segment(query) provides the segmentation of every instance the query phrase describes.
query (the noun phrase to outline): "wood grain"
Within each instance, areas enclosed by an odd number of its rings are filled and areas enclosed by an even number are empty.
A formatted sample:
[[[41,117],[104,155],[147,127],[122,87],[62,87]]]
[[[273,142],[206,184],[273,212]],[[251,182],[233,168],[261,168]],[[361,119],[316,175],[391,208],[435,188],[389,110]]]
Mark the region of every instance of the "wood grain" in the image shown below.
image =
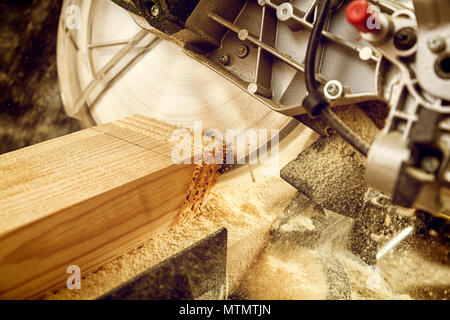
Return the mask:
[[[78,265],[84,274],[96,269],[107,261],[138,245],[153,235],[166,229],[177,221],[177,216],[187,194],[195,167],[194,165],[174,165],[170,156],[172,146],[169,139],[175,127],[138,116],[90,129],[0,156],[0,299],[17,299],[36,298],[48,291],[64,287],[69,276],[66,272],[68,265]]]

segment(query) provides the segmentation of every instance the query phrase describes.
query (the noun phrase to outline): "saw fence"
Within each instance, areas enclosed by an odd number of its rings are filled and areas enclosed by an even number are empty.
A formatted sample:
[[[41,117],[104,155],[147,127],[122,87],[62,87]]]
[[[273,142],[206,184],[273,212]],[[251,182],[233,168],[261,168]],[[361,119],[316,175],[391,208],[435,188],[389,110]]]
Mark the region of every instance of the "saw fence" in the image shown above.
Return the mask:
[[[73,265],[79,266],[83,274],[97,269],[105,262],[140,244],[144,240],[174,224],[192,186],[192,178],[197,168],[192,164],[175,165],[171,158],[172,145],[170,140],[174,127],[138,116],[109,124],[87,129],[74,134],[0,156],[0,299],[38,298],[45,292],[64,287],[69,276],[67,268]]]

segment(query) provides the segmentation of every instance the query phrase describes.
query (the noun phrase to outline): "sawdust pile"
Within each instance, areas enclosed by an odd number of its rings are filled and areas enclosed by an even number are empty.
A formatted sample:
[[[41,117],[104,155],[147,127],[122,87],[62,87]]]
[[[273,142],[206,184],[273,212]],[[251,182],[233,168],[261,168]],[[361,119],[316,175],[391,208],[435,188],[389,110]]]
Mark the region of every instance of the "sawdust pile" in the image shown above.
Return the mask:
[[[423,299],[448,299],[450,295],[450,266],[447,261],[438,261],[448,259],[448,252],[426,252],[433,248],[433,243],[419,239],[413,239],[404,243],[398,248],[392,251],[375,266],[370,266],[348,251],[341,250],[331,252],[325,248],[308,249],[303,247],[279,248],[270,245],[258,259],[247,275],[240,288],[242,297],[253,299],[281,299],[294,300],[325,299],[330,298],[329,289],[343,279],[334,279],[325,271],[330,257],[341,264],[348,280],[351,294],[349,298],[353,300],[400,300]]]
[[[392,290],[382,271],[378,268],[369,266],[352,255],[344,251],[331,253],[326,250],[296,247],[286,250],[270,246],[261,256],[252,268],[240,288],[240,294],[246,298],[260,300],[318,300],[329,299],[332,288],[338,286],[342,279],[337,277],[333,278],[326,271],[328,267],[327,262],[332,261],[338,261],[342,266],[347,276],[351,294],[349,298],[353,300],[365,300],[412,299],[408,294],[397,293]]]
[[[240,174],[234,171],[225,181],[219,182],[207,197],[198,217],[188,216],[184,222],[176,225],[168,231],[155,237],[144,245],[106,264],[98,272],[87,274],[82,281],[82,289],[71,291],[65,288],[45,298],[50,299],[94,299],[104,294],[180,251],[209,235],[222,227],[226,227],[229,231],[228,250],[228,271],[229,291],[232,292],[269,239],[268,231],[273,222],[281,213],[295,194],[296,190],[277,177],[258,177],[256,183],[252,183],[252,179],[249,174]]]
[[[378,262],[376,269],[359,262],[343,253],[339,257],[346,269],[352,282],[352,299],[442,299],[446,300],[450,298],[450,269],[448,249],[431,240],[415,237],[402,244]]]
[[[446,300],[450,298],[450,261],[449,248],[438,244],[430,239],[425,240],[423,239],[414,238],[404,243],[396,250],[387,255],[384,259],[380,261],[379,266],[386,281],[394,291],[407,294],[416,299],[444,299]]]
[[[250,299],[263,300],[311,300],[326,299],[328,290],[327,285],[327,278],[321,263],[320,257],[316,251],[305,248],[295,249],[284,251],[279,250],[273,247],[269,247],[252,269],[240,288]]]
[[[299,215],[294,218],[290,219],[288,223],[284,224],[280,227],[280,231],[281,231],[288,232],[286,231],[305,230],[312,231],[316,228],[311,218],[305,215]]]
[[[399,293],[393,292],[386,281],[380,269],[366,264],[347,252],[340,252],[335,255],[343,266],[350,282],[351,288],[351,300],[387,300],[391,299],[398,300],[408,300],[412,297]]]

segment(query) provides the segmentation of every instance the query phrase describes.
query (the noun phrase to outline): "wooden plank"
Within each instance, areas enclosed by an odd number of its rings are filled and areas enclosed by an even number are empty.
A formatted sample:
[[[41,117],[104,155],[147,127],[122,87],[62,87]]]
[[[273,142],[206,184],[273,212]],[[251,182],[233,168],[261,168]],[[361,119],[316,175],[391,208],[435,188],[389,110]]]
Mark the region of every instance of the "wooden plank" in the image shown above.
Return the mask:
[[[193,165],[176,165],[172,162],[170,138],[175,127],[141,117],[135,117],[93,128],[4,155],[0,155],[0,299],[36,298],[47,291],[64,287],[69,276],[66,272],[68,265],[78,265],[84,274],[94,270],[107,261],[138,245],[148,238],[166,229],[175,223],[180,210],[192,185],[192,177],[197,168]]]

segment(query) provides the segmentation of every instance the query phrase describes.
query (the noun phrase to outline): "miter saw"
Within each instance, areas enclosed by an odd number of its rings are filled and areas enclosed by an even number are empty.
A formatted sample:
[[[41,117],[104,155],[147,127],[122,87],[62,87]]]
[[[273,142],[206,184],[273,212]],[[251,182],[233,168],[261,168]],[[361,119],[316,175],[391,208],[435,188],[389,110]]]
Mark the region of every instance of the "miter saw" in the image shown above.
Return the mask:
[[[111,8],[111,1],[65,1],[58,45],[58,66],[66,112],[91,124],[108,121],[138,112],[164,120],[189,126],[193,120],[204,120],[209,128],[260,127],[288,128],[292,117],[323,134],[335,132],[368,160],[350,164],[344,156],[337,165],[342,171],[353,172],[356,185],[346,188],[330,181],[330,188],[342,188],[339,193],[354,195],[333,197],[329,189],[321,191],[299,174],[301,166],[295,170],[294,164],[314,161],[321,150],[334,147],[335,140],[327,138],[317,146],[314,152],[302,156],[282,171],[282,176],[309,197],[334,212],[359,216],[373,213],[385,199],[389,199],[389,210],[398,211],[397,206],[423,210],[428,224],[436,217],[443,220],[442,232],[447,233],[450,207],[450,0],[378,1],[311,0],[111,0],[130,13],[135,25],[127,40],[105,41],[105,34],[124,33],[121,29],[128,21],[122,20],[101,29],[102,20],[95,16],[104,13],[103,20],[108,20],[106,9],[116,12],[120,7]],[[364,112],[379,127],[375,138],[368,142],[356,128],[362,123],[352,110],[340,107],[362,103]],[[123,105],[124,93],[107,93],[107,88],[120,81],[121,90],[129,90],[134,103],[127,111],[116,109],[105,112],[101,99]],[[140,81],[131,82],[121,79],[121,74],[146,53],[146,64],[134,69],[131,76]],[[74,3],[80,9],[79,21],[69,22]],[[78,62],[69,66],[63,56],[73,55]],[[102,48],[112,49],[102,56],[94,51]],[[204,71],[207,67],[228,81]],[[353,121],[353,125],[346,123],[337,114]],[[167,74],[165,79],[154,78],[155,74]],[[182,49],[184,55],[180,55],[173,44]],[[74,72],[78,74],[76,84],[72,80]],[[175,64],[181,65],[180,69],[171,69]],[[155,105],[165,107],[155,111]],[[77,23],[87,28],[76,28]],[[360,221],[371,219],[365,216]],[[141,94],[138,100],[136,90]]]
[[[450,8],[448,0],[384,1],[291,1],[273,0],[245,1],[241,0],[225,1],[113,0],[119,5],[129,11],[138,25],[183,48],[184,53],[212,69],[273,110],[301,120],[305,112],[311,117],[324,119],[327,125],[347,140],[354,148],[367,157],[366,180],[369,186],[393,197],[393,203],[405,207],[415,207],[434,213],[450,215],[450,168],[449,164],[450,144]],[[336,116],[332,108],[372,100],[388,102],[389,112],[383,130],[371,145],[364,141]],[[226,117],[228,111],[221,109],[221,113]]]

